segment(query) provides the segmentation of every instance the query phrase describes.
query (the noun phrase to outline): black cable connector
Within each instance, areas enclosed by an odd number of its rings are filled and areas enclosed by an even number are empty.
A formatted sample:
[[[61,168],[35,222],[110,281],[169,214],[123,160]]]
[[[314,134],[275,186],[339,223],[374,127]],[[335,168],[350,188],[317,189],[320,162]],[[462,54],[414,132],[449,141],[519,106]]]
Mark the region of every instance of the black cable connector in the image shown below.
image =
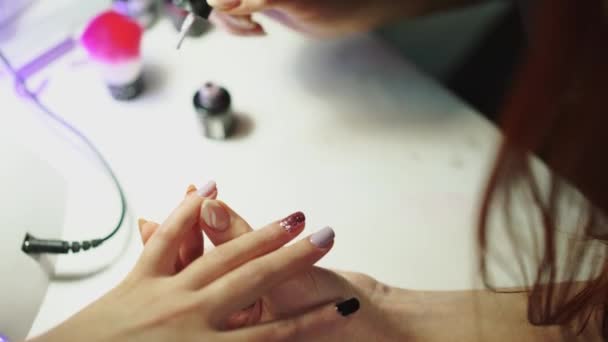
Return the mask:
[[[85,251],[97,247],[103,243],[103,239],[98,239],[87,241],[69,243],[71,242],[60,240],[53,240],[39,239],[27,233],[22,245],[22,251],[28,254],[67,254],[71,251],[73,253],[77,253],[82,250]]]
[[[39,239],[27,233],[22,245],[22,251],[28,254],[66,254],[70,252],[75,253],[88,250],[96,247],[115,236],[122,227],[126,216],[127,205],[125,195],[121,185],[110,164],[99,150],[88,137],[62,117],[55,113],[43,104],[35,93],[31,92],[26,85],[25,81],[11,64],[0,49],[0,61],[14,78],[16,83],[25,93],[30,100],[44,113],[50,118],[73,134],[83,142],[93,153],[99,160],[114,184],[118,193],[121,205],[121,212],[117,223],[111,232],[104,237],[96,239],[79,242],[71,242],[60,240],[51,240]],[[205,14],[205,6],[199,2],[197,7],[199,12]]]

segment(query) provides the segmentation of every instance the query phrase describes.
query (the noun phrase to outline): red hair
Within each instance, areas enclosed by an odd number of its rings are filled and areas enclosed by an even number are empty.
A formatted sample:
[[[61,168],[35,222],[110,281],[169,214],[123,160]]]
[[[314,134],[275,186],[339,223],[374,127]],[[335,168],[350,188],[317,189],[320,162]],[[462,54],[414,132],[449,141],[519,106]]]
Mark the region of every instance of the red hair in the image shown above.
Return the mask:
[[[529,295],[528,319],[534,325],[561,325],[579,334],[588,326],[598,327],[603,338],[608,341],[608,263],[605,258],[608,230],[608,109],[608,0],[537,0],[531,15],[533,21],[528,53],[511,93],[503,108],[501,124],[504,137],[483,201],[479,224],[479,244],[481,255],[481,269],[485,284],[496,291],[501,285],[495,284],[493,263],[499,263],[501,270],[520,275]],[[504,255],[506,246],[515,254],[508,259]],[[544,168],[532,155],[538,156],[549,169]]]

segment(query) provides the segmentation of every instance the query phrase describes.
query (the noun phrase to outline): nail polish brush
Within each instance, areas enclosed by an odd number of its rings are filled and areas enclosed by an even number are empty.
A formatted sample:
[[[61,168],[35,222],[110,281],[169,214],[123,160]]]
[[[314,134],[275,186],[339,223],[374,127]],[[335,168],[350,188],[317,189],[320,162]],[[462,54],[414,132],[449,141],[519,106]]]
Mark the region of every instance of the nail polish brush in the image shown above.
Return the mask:
[[[177,45],[177,49],[180,48],[184,40],[191,28],[197,20],[208,20],[210,14],[213,8],[209,6],[206,0],[188,0],[189,5],[187,9],[189,13],[185,20],[183,22],[180,30],[179,39]]]

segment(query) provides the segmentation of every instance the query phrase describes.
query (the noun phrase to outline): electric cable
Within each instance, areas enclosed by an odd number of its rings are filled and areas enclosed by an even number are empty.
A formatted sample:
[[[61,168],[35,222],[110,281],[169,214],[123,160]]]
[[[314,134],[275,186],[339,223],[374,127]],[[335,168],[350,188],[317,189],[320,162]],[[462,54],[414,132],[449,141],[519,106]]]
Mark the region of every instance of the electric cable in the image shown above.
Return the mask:
[[[114,184],[120,198],[121,208],[121,212],[118,221],[112,230],[105,237],[81,241],[69,241],[54,239],[41,239],[26,233],[22,246],[22,250],[28,254],[65,254],[70,252],[75,253],[82,251],[86,251],[99,246],[110,239],[115,236],[124,224],[127,208],[127,203],[124,191],[117,177],[110,164],[104,156],[95,145],[87,136],[61,116],[54,112],[43,103],[37,95],[28,89],[25,81],[19,74],[2,51],[0,49],[0,58],[6,69],[13,77],[16,83],[23,91],[26,96],[44,113],[51,119],[70,132],[83,142],[93,153],[100,162]]]

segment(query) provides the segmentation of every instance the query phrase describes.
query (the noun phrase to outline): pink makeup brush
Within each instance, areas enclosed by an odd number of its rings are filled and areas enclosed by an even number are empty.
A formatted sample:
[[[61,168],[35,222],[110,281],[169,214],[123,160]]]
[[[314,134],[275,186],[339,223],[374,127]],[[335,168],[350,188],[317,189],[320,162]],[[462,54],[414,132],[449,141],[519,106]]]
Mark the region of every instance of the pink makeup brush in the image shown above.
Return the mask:
[[[97,16],[89,23],[81,37],[81,41],[91,60],[99,70],[102,78],[107,85],[113,97],[117,100],[130,100],[140,95],[144,87],[142,72],[142,60],[140,52],[142,29],[139,24],[127,17],[112,11],[106,11]]]

